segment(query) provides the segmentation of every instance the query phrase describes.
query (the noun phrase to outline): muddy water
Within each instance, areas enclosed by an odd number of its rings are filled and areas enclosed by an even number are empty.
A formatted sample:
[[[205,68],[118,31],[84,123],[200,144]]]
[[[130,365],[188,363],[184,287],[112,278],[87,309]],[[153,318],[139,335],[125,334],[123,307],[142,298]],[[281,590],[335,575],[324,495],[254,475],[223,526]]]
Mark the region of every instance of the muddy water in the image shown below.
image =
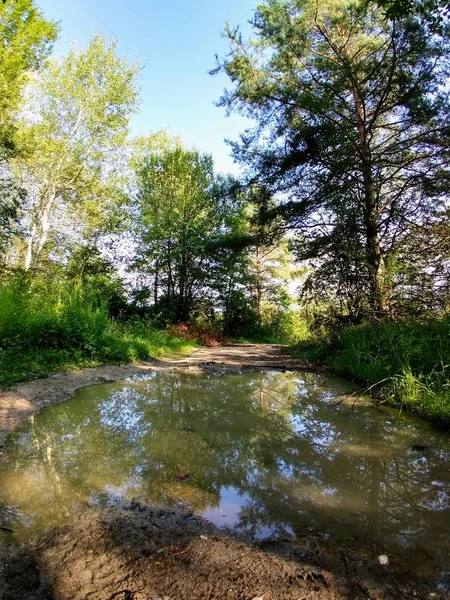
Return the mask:
[[[16,538],[23,539],[71,519],[73,515],[89,506],[116,503],[119,499],[140,497],[160,503],[185,501],[211,521],[262,537],[270,535],[307,535],[312,530],[326,539],[362,546],[369,554],[384,553],[394,560],[411,560],[423,574],[436,574],[450,570],[450,444],[447,437],[422,422],[393,413],[382,412],[362,398],[351,408],[355,395],[345,400],[349,385],[340,380],[312,374],[276,372],[202,375],[159,372],[138,379],[80,389],[70,401],[43,409],[41,413],[19,426],[6,440],[0,467],[0,523],[14,528]]]

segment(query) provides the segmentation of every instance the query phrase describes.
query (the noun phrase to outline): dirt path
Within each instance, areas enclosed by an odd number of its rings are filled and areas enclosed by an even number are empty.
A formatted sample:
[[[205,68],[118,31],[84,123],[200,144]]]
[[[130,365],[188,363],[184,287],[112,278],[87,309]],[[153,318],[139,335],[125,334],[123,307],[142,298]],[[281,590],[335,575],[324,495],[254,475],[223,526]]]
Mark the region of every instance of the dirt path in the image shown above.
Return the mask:
[[[23,546],[5,546],[4,532],[0,538],[0,600],[337,600],[378,600],[445,599],[445,595],[436,591],[432,583],[421,581],[404,565],[381,566],[373,552],[367,554],[365,548],[345,547],[312,532],[300,538],[256,540],[237,536],[234,531],[219,530],[183,505],[171,508],[149,505],[144,498],[111,509],[89,510],[64,527],[59,527]],[[189,358],[128,365],[103,367],[58,374],[52,377],[22,384],[0,393],[0,426],[4,435],[19,422],[45,405],[65,400],[79,387],[122,379],[144,371],[205,371],[217,373],[247,369],[274,369],[312,370],[312,365],[289,358],[281,345],[242,345],[213,348],[200,348]]]
[[[124,379],[135,374],[147,371],[172,370],[205,370],[217,372],[227,370],[247,368],[255,369],[273,368],[309,370],[313,369],[312,365],[293,359],[287,355],[283,346],[260,344],[234,344],[227,346],[209,348],[203,347],[196,350],[190,357],[181,359],[171,359],[141,363],[136,363],[118,366],[107,366],[60,373],[46,378],[22,383],[0,392],[0,442],[21,421],[36,413],[44,406],[67,400],[78,388],[101,383]]]
[[[100,511],[88,511],[67,525],[48,532],[32,545],[5,550],[0,565],[0,600],[411,600],[444,600],[445,596],[417,578],[408,568],[380,565],[376,557],[323,539],[312,534],[298,540],[274,538],[258,540],[236,536],[233,532],[218,529],[184,507],[157,507],[136,499],[127,505]]]
[[[274,344],[234,344],[225,346],[209,348],[205,347],[197,349],[191,356],[183,361],[175,361],[175,364],[184,364],[188,366],[195,365],[211,365],[242,368],[283,368],[295,370],[315,369],[313,365],[304,361],[292,358],[287,354],[285,346]]]

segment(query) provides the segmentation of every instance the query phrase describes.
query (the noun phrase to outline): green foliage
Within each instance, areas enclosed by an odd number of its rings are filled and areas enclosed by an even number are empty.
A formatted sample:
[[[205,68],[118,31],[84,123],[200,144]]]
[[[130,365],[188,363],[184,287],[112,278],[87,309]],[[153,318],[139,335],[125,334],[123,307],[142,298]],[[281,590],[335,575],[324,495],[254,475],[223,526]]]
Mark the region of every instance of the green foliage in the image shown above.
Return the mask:
[[[242,290],[253,277],[249,275],[248,238],[248,219],[245,213],[246,202],[239,184],[231,177],[215,175],[211,156],[184,149],[179,140],[161,133],[139,139],[133,161],[137,179],[137,193],[133,208],[138,245],[133,268],[147,279],[145,300],[152,305],[150,311],[164,323],[187,322],[206,310],[211,313],[213,305],[224,314],[224,332],[230,333],[227,321],[231,294]]]
[[[433,219],[436,210],[443,206],[448,192],[449,104],[445,86],[448,70],[448,37],[430,34],[419,19],[391,20],[371,2],[266,0],[258,5],[252,22],[254,34],[249,41],[244,40],[238,29],[227,26],[226,34],[230,42],[230,51],[215,70],[227,73],[232,83],[219,104],[255,120],[255,127],[247,130],[232,147],[235,158],[246,167],[249,181],[262,183],[278,200],[278,207],[262,215],[270,224],[282,216],[298,236],[296,250],[298,259],[314,261],[310,283],[315,299],[324,300],[332,294],[340,299],[348,312],[371,314],[378,317],[392,311],[389,261],[408,234],[411,223],[423,224]]]
[[[14,151],[13,134],[13,113],[18,108],[21,98],[22,89],[27,79],[28,72],[38,69],[50,52],[52,45],[57,35],[57,24],[45,20],[41,12],[35,5],[33,0],[4,0],[0,4],[0,148],[0,159]]]
[[[351,370],[350,374],[369,380],[378,381],[386,377],[397,375],[405,368],[410,368],[414,374],[429,374],[440,365],[450,362],[450,318],[443,319],[433,319],[420,323],[386,323],[378,325],[361,325],[357,327],[345,328],[335,333],[332,338],[333,353],[337,356],[331,360],[331,364],[343,371],[348,365]]]
[[[8,385],[16,381],[44,375],[52,371],[79,366],[93,366],[106,363],[117,363],[154,358],[169,352],[188,350],[193,344],[167,331],[159,331],[149,324],[138,319],[127,323],[119,323],[109,319],[107,301],[99,296],[95,280],[82,287],[80,283],[64,280],[40,281],[26,277],[17,277],[0,286],[0,385]]]
[[[65,271],[65,275],[75,282],[79,284],[83,290],[89,290],[89,294],[92,300],[107,307],[109,317],[120,319],[124,319],[128,317],[132,311],[132,309],[127,302],[126,296],[122,281],[120,280],[114,267],[108,260],[104,258],[96,248],[86,247],[80,247],[74,251]]]
[[[129,120],[137,105],[137,90],[134,82],[138,67],[117,56],[117,44],[96,36],[83,51],[73,47],[65,58],[51,61],[28,88],[26,109],[17,135],[20,144],[27,149],[26,154],[15,159],[12,164],[17,177],[22,179],[30,197],[27,213],[28,236],[25,268],[35,267],[55,224],[55,212],[59,213],[59,219],[69,216],[85,236],[92,239],[110,228],[117,208],[124,200],[124,182],[120,171],[121,163],[119,154],[126,142]]]
[[[272,332],[275,337],[284,344],[296,344],[300,342],[304,342],[309,339],[311,335],[307,315],[303,310],[291,308],[281,309],[272,308],[272,313],[269,319],[265,318],[266,326],[268,330]]]
[[[448,19],[450,15],[450,4],[448,0],[376,0],[376,4],[384,9],[389,18],[398,19],[409,17],[420,18],[429,27],[431,32],[442,34],[448,29]]]
[[[450,425],[450,317],[439,319],[430,319],[423,322],[368,324],[337,329],[330,335],[327,341],[323,336],[297,347],[296,353],[307,358],[321,360],[342,374],[375,384],[374,394],[395,406],[404,407],[421,416]]]
[[[0,178],[0,267],[0,271],[4,265],[1,265],[10,246],[11,241],[15,235],[19,234],[20,222],[20,208],[26,198],[26,193],[24,189],[18,186],[9,178]]]
[[[255,337],[260,331],[260,326],[258,322],[258,315],[256,309],[255,299],[248,296],[243,291],[235,290],[231,290],[227,299],[226,309],[224,316],[223,330],[225,335],[234,336]]]
[[[196,151],[185,150],[176,139],[167,139],[168,148],[163,142],[157,150],[152,147],[150,138],[147,152],[137,161],[136,172],[138,185],[137,206],[139,215],[136,226],[139,242],[137,267],[153,279],[153,302],[157,305],[167,304],[168,317],[174,322],[188,321],[200,289],[207,276],[204,266],[208,256],[207,243],[220,222],[220,216],[213,201],[211,191],[214,176],[211,156],[203,155]]]

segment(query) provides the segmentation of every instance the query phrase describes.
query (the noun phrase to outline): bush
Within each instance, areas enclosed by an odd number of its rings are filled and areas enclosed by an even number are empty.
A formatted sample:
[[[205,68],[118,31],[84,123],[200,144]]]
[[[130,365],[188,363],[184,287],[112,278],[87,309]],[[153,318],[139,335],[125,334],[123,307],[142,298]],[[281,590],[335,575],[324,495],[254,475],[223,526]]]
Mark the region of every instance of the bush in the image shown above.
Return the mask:
[[[79,282],[56,279],[50,282],[43,280],[30,280],[26,277],[16,277],[0,285],[0,385],[9,385],[14,382],[44,375],[56,370],[78,366],[93,366],[104,363],[116,363],[155,358],[174,351],[187,351],[196,344],[170,331],[159,331],[147,322],[137,319],[123,324],[111,319],[108,314],[108,298],[102,298],[95,287],[83,286]]]
[[[414,413],[436,421],[450,423],[450,317],[430,319],[422,322],[368,324],[337,329],[327,339],[323,337],[315,340],[308,345],[301,345],[296,348],[295,354],[321,360],[340,373],[364,381],[372,383],[383,382],[374,388],[375,394],[390,404],[406,408]]]

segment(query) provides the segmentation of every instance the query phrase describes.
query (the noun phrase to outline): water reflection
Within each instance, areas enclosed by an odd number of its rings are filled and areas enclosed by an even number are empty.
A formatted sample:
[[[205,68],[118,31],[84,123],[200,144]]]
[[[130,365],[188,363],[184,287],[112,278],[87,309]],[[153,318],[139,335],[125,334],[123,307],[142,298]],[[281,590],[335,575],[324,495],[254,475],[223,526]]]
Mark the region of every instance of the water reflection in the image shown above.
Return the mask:
[[[218,524],[227,524],[260,535],[294,533],[301,537],[309,527],[338,539],[350,536],[367,545],[406,555],[431,570],[443,568],[450,551],[450,477],[449,472],[450,446],[446,438],[423,423],[378,412],[370,405],[358,404],[354,411],[344,404],[335,407],[336,399],[346,390],[341,382],[314,374],[270,373],[213,376],[158,373],[144,380],[81,389],[71,401],[47,408],[7,438],[0,474],[0,521],[25,525],[27,532],[38,532],[68,519],[77,510],[91,503],[109,502],[115,498],[141,496],[162,504],[184,500]],[[173,478],[177,473],[190,473],[189,481],[181,484]]]

